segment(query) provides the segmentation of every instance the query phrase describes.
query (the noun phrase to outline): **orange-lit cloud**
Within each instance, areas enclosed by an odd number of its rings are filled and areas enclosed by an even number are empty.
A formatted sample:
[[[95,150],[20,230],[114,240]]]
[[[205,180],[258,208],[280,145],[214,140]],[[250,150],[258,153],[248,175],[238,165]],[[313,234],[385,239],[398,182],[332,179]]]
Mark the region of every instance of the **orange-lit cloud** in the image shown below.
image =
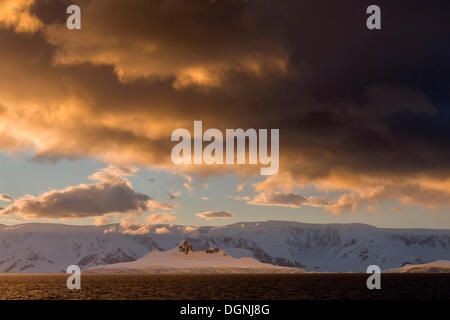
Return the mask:
[[[35,14],[31,13],[31,8],[35,1],[33,0],[2,0],[0,3],[0,26],[3,26],[7,28],[13,28],[16,32],[25,33],[32,33],[37,31],[44,26]]]
[[[92,184],[83,184],[76,186],[68,187],[62,190],[54,190],[46,192],[39,196],[26,195],[13,201],[10,205],[0,211],[0,215],[9,216],[17,216],[28,219],[39,218],[62,219],[73,219],[95,217],[104,217],[96,221],[96,224],[103,224],[113,215],[139,215],[145,212],[157,210],[172,210],[174,206],[166,203],[162,203],[152,199],[147,195],[135,192],[132,186],[128,180],[118,173],[125,174],[124,171],[115,167],[109,167],[98,172],[89,177],[96,182]]]
[[[85,63],[112,66],[119,80],[126,83],[139,79],[156,78],[173,79],[172,84],[175,89],[183,89],[197,86],[204,87],[219,87],[226,78],[226,73],[231,71],[242,72],[256,76],[275,73],[282,74],[287,73],[287,51],[277,43],[275,38],[269,42],[245,24],[245,9],[242,3],[215,3],[207,1],[188,1],[174,0],[158,2],[139,1],[140,11],[144,15],[137,15],[135,7],[121,1],[113,0],[99,0],[97,1],[79,1],[78,5],[84,9],[83,22],[87,27],[86,31],[73,33],[66,28],[64,24],[47,25],[44,32],[47,41],[57,48],[54,63],[61,65],[76,65]],[[216,20],[228,19],[230,23],[235,23],[239,31],[238,35],[224,29],[221,23],[210,23]],[[119,11],[121,15],[115,15],[115,21],[112,25],[109,15]],[[208,21],[201,19],[203,12],[208,12]],[[210,32],[204,32],[202,28],[208,28]],[[205,43],[208,43],[208,50],[205,52]]]
[[[10,202],[13,201],[13,198],[10,196],[6,194],[0,194],[0,201]]]
[[[161,224],[166,223],[172,221],[176,219],[176,217],[174,213],[156,213],[147,217],[146,221],[150,224]]]
[[[133,5],[119,0],[78,1],[83,13],[81,31],[70,31],[65,28],[65,12],[53,9],[60,1],[2,0],[0,7],[0,149],[9,153],[25,151],[33,153],[35,160],[51,161],[88,157],[120,166],[139,165],[167,170],[180,176],[186,189],[194,193],[195,176],[235,174],[243,180],[237,191],[243,191],[246,179],[258,173],[247,166],[200,166],[174,167],[170,160],[170,133],[177,128],[192,128],[193,120],[202,120],[206,128],[280,128],[280,174],[253,185],[254,195],[240,197],[250,204],[297,207],[305,205],[319,206],[334,214],[377,209],[383,202],[393,200],[405,205],[418,205],[430,208],[449,206],[450,184],[450,134],[438,102],[446,100],[443,92],[437,99],[431,96],[443,88],[430,89],[418,83],[446,83],[439,72],[448,66],[448,59],[437,56],[430,60],[421,49],[439,47],[426,37],[396,28],[381,42],[356,28],[348,27],[347,11],[330,1],[330,12],[342,11],[343,24],[333,25],[334,17],[312,2],[305,5],[309,10],[298,10],[299,1],[287,1],[282,6],[273,1],[190,1],[186,0],[134,1]],[[99,223],[105,223],[112,210],[124,213],[170,207],[135,192],[120,172],[100,172],[92,176],[96,183],[51,191],[40,196],[18,198],[2,214],[24,213],[27,217],[54,217],[58,212],[65,217],[99,216]],[[70,206],[73,197],[108,196],[121,191],[126,200],[114,209],[112,204],[99,208]],[[433,34],[448,22],[435,17],[430,23],[423,23]],[[419,74],[421,81],[409,81],[411,73],[419,64],[424,73]],[[408,44],[408,60],[402,55],[397,38]],[[302,191],[306,187],[323,194],[319,197],[306,196]],[[318,20],[314,13],[324,16]],[[382,44],[383,52],[376,50]]]

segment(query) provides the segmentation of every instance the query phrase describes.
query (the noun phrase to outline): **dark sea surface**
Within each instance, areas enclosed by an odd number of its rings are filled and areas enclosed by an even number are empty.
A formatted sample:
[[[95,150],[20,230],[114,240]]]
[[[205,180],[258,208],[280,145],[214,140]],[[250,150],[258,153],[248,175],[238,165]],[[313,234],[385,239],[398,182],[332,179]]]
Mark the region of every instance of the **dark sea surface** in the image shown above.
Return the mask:
[[[69,275],[12,275],[2,274],[0,278],[0,299],[92,299],[99,300],[132,299],[145,300],[149,299],[162,300],[217,300],[308,300],[317,299],[334,300],[338,299],[351,300],[384,299],[418,299],[422,300],[435,299],[450,299],[450,274],[382,274],[381,281],[382,290],[368,290],[366,286],[367,274],[311,274],[257,275],[96,275],[90,274],[81,276],[81,290],[67,290],[66,281]]]

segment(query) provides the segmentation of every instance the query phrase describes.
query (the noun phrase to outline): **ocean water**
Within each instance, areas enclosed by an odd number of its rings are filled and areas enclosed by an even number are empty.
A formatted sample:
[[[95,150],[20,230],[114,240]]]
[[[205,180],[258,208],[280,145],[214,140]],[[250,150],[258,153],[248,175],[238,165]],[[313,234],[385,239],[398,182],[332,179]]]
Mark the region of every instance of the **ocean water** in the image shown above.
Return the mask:
[[[450,299],[450,274],[382,274],[381,281],[381,290],[368,290],[366,286],[367,274],[316,274],[274,275],[96,275],[90,274],[81,276],[81,290],[67,290],[66,282],[69,275],[12,275],[2,274],[0,278],[0,299],[25,299],[29,300],[66,299],[125,300],[129,299],[138,300],[213,300],[217,299],[222,300],[308,300],[317,299],[334,300],[338,299],[351,300],[383,299]]]

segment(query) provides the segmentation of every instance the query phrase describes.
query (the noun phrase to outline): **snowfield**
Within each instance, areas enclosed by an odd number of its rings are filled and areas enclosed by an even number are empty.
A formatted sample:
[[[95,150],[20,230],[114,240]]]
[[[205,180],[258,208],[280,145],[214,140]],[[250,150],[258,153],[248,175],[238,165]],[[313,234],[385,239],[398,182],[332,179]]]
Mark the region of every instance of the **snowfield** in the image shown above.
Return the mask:
[[[216,227],[194,227],[175,225],[154,225],[144,234],[128,230],[124,231],[117,225],[95,226],[71,226],[59,224],[24,224],[12,226],[0,225],[0,273],[53,273],[65,272],[67,266],[75,264],[83,270],[94,267],[138,260],[150,252],[156,253],[173,249],[180,241],[187,240],[195,250],[206,250],[210,248],[219,248],[234,258],[251,258],[263,263],[320,272],[365,272],[368,266],[374,264],[385,270],[401,267],[408,264],[423,264],[441,260],[450,260],[450,230],[412,229],[384,229],[362,224],[309,224],[285,221],[267,221],[263,222],[245,222]],[[165,228],[163,233],[159,232],[160,228]]]
[[[86,272],[91,273],[300,273],[303,271],[296,268],[282,267],[260,262],[252,258],[233,258],[223,251],[217,248],[213,248],[206,250],[202,250],[194,251],[190,243],[186,241],[182,241],[173,249],[166,251],[152,251],[136,261],[99,266],[87,269]]]

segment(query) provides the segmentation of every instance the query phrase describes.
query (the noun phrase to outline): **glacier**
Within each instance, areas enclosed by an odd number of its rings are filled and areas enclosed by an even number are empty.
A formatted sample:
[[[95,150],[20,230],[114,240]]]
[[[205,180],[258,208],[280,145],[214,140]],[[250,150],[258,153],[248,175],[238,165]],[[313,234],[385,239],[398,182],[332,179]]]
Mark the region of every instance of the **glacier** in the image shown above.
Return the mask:
[[[134,261],[141,258],[152,251],[166,251],[172,249],[182,240],[188,240],[195,250],[204,250],[217,247],[235,258],[249,257],[264,263],[319,272],[365,272],[369,265],[378,265],[383,270],[399,268],[406,265],[423,264],[439,260],[450,260],[450,230],[422,229],[396,229],[380,228],[363,224],[313,224],[285,221],[263,221],[259,222],[243,222],[221,226],[205,226],[199,227],[176,225],[154,225],[144,234],[121,229],[120,225],[88,226],[81,226],[58,224],[30,223],[10,226],[0,225],[0,273],[64,273],[68,265],[79,265],[82,270],[97,266]],[[166,232],[160,232],[162,227]]]

